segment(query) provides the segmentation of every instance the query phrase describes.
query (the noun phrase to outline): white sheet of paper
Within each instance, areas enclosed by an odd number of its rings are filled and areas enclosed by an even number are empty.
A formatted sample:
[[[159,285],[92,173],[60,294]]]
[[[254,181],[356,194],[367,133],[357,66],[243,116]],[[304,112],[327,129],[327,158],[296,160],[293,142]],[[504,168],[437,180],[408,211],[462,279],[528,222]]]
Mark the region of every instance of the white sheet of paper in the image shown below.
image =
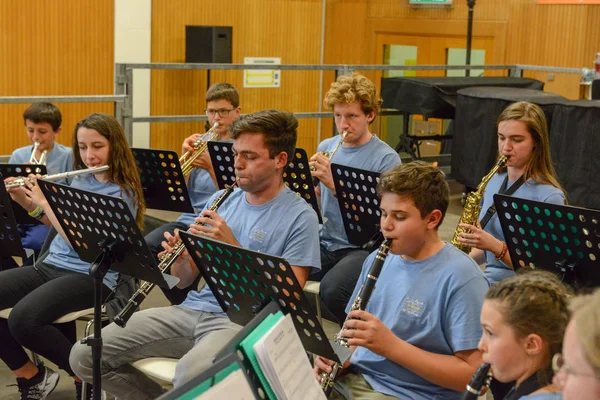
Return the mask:
[[[295,328],[289,313],[275,325],[255,344],[254,349],[262,370],[270,384],[278,399],[285,400],[326,399],[325,395],[316,379],[311,365]]]
[[[232,400],[254,400],[255,397],[249,384],[242,371],[237,369],[221,381],[205,392],[195,398],[194,400],[221,400],[225,399]]]

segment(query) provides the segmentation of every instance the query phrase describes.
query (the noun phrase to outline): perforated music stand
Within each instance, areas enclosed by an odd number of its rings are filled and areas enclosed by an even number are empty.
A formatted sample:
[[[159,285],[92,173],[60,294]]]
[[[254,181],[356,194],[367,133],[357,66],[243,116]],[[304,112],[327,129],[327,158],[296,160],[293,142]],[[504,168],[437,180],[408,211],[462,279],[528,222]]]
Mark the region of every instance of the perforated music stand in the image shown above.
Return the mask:
[[[376,236],[380,231],[379,225],[381,216],[379,198],[376,191],[376,186],[379,180],[380,173],[350,167],[333,163],[331,167],[337,198],[345,229],[349,242],[358,246],[362,246],[368,243],[370,239]]]
[[[317,214],[320,223],[322,223],[322,217],[319,208],[313,185],[311,184],[312,180],[310,173],[307,154],[305,150],[301,148],[296,148],[294,157],[290,158],[287,166],[284,171],[283,176],[284,183],[301,198],[308,202]],[[210,142],[209,148],[209,152],[217,180],[219,189],[224,189],[233,183],[236,179],[234,167],[234,160],[232,148],[233,144],[228,142]]]
[[[30,174],[34,174],[47,175],[47,169],[45,165],[29,164],[0,164],[0,174],[6,177],[26,177]],[[28,215],[28,213],[18,204],[12,201],[9,196],[10,204],[11,202],[15,220],[20,224],[34,224],[36,225],[41,223],[40,221]]]
[[[322,218],[317,199],[312,181],[312,177],[310,173],[307,154],[305,150],[301,148],[296,148],[294,158],[289,161],[288,165],[284,171],[283,176],[284,183],[300,197],[301,197],[310,204],[317,214],[319,223],[322,223]]]
[[[151,282],[163,287],[171,287],[178,282],[178,279],[161,273],[126,203],[120,198],[94,193],[64,185],[41,180],[37,181],[72,247],[78,254],[81,260],[91,263],[90,274],[94,279],[94,338],[87,338],[87,344],[92,347],[93,367],[93,398],[100,398],[101,373],[101,323],[102,289],[103,279],[109,269]]]
[[[247,324],[270,302],[276,302],[284,314],[292,314],[295,327],[306,350],[336,361],[347,358],[349,349],[328,341],[325,334],[303,292],[289,264],[285,259],[245,249],[207,238],[185,232],[179,232],[184,244],[223,310],[227,313],[231,321],[243,326]]]
[[[0,256],[4,257],[15,256],[25,258],[29,256],[24,248],[23,249],[21,238],[17,228],[17,223],[13,211],[13,203],[10,198],[10,196],[7,192],[4,183],[0,187]],[[4,178],[0,172],[0,179],[3,183]],[[18,204],[17,207],[21,208]]]
[[[143,193],[147,208],[188,213],[194,212],[179,161],[177,153],[169,150],[157,150],[151,149],[131,148],[140,174]]]
[[[550,204],[498,194],[493,198],[513,264],[516,267],[548,270],[558,275],[576,290],[580,289],[600,286],[600,211],[570,206]]]
[[[232,148],[233,144],[229,142],[208,141],[207,144],[209,153],[218,185],[218,189],[225,189],[234,183],[236,179],[234,167],[234,157]]]

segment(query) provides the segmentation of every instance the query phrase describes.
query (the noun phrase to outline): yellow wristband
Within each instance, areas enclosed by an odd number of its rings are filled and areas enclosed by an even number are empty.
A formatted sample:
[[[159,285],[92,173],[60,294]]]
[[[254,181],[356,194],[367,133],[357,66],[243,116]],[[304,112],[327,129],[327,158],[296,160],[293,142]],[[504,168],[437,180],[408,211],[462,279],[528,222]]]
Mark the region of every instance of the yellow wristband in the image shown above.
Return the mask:
[[[32,218],[37,218],[43,213],[43,209],[38,205],[33,211],[28,212],[29,216],[34,217]]]

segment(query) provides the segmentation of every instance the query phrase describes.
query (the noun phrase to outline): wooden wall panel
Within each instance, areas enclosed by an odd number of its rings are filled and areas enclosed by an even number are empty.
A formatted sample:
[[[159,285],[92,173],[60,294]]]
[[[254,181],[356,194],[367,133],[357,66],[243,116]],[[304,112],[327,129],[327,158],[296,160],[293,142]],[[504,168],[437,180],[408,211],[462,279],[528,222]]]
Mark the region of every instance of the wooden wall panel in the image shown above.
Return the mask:
[[[0,96],[100,95],[113,93],[114,49],[114,0],[26,0],[1,0],[0,5],[0,47],[2,51],[2,67],[0,71]],[[15,148],[28,144],[21,115],[28,104],[0,105],[0,154],[10,154]],[[113,113],[112,103],[56,103],[63,113],[63,133],[57,141],[64,144],[70,144],[73,127],[84,116],[95,111]]]
[[[157,62],[183,62],[185,51],[185,25],[233,25],[233,62],[242,63],[244,56],[263,56],[282,57],[282,63],[319,63],[321,0],[238,0],[235,5],[194,0],[153,0],[152,35],[152,61]],[[595,28],[600,17],[600,6],[537,5],[535,0],[478,0],[474,10],[474,37],[494,42],[487,63],[504,64],[524,64],[579,68],[584,66],[591,67],[600,42],[600,30]],[[325,64],[381,64],[376,42],[381,35],[390,34],[459,38],[466,38],[468,9],[465,1],[456,1],[451,9],[430,8],[420,9],[408,7],[408,0],[327,0],[325,34]],[[318,72],[282,72],[282,89],[242,89],[242,71],[216,71],[211,73],[211,82],[229,81],[241,90],[243,113],[271,107],[297,111],[316,111],[321,100],[318,94]],[[201,113],[204,107],[204,93],[206,89],[206,71],[154,71],[152,75],[152,115]],[[152,124],[151,146],[179,150],[181,140],[190,133],[204,130],[201,123],[181,123],[177,124]],[[531,72],[526,74],[546,82],[546,90],[574,99],[579,94],[578,75]],[[300,120],[300,145],[311,153],[316,147],[316,120]],[[321,138],[327,137],[332,129],[332,121],[324,118]],[[325,72],[322,89],[326,91],[334,77],[333,72]],[[381,74],[376,72],[365,72],[377,85]],[[503,74],[489,71],[486,75]]]
[[[234,5],[230,2],[214,2],[191,0],[152,0],[152,62],[185,62],[185,25],[232,26],[232,63],[243,63],[244,57],[280,57],[283,64],[318,64],[320,60],[321,0],[237,0]],[[242,112],[247,113],[269,108],[275,108],[294,112],[317,111],[320,100],[318,88],[319,73],[308,71],[281,71],[281,88],[243,88],[243,71],[212,71],[210,78],[211,83],[226,81],[236,86],[240,92]],[[151,114],[156,115],[201,114],[205,106],[204,96],[207,88],[207,73],[203,71],[153,71],[151,81]],[[203,123],[157,123],[151,125],[151,147],[180,151],[182,139],[194,132],[204,131]],[[317,120],[300,119],[298,146],[306,149],[309,154],[316,150]]]

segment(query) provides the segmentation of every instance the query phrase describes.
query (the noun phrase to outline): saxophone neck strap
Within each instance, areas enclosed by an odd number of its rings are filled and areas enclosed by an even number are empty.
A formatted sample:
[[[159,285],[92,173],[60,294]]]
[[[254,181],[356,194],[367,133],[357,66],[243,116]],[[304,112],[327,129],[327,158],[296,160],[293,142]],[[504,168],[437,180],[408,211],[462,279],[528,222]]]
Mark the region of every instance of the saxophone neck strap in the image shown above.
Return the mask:
[[[504,194],[510,196],[524,183],[524,177],[523,175],[516,181],[507,189],[508,181],[508,174],[504,180],[498,192],[500,194]],[[481,229],[484,229],[487,224],[496,212],[495,206],[492,201],[492,205],[486,210],[485,216],[480,220]]]

